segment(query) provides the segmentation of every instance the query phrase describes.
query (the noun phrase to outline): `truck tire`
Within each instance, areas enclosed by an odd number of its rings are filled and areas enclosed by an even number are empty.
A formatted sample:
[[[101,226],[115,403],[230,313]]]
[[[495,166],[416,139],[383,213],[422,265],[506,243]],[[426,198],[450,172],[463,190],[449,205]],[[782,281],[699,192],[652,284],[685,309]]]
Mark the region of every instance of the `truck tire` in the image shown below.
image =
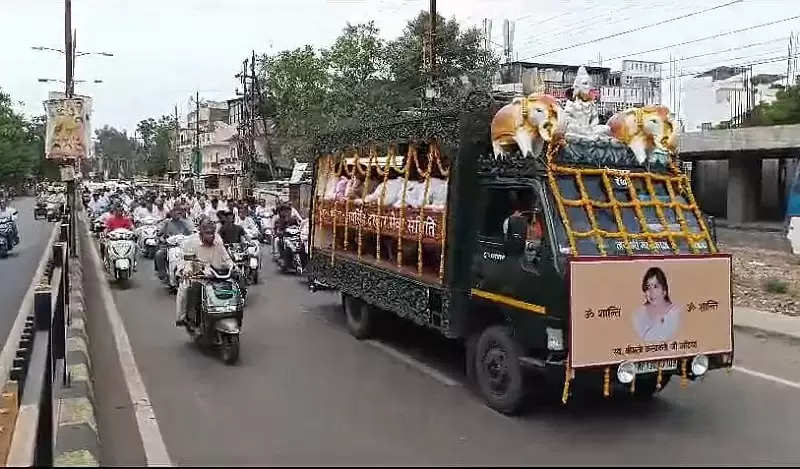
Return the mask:
[[[373,332],[375,317],[375,308],[359,299],[346,294],[344,297],[344,307],[347,326],[348,330],[352,336],[359,340],[367,339],[371,337]]]
[[[511,415],[516,414],[520,409],[524,401],[524,393],[523,373],[519,360],[522,350],[519,344],[512,338],[510,328],[502,325],[494,325],[485,329],[478,339],[475,349],[475,372],[478,389],[489,407],[504,414]]]

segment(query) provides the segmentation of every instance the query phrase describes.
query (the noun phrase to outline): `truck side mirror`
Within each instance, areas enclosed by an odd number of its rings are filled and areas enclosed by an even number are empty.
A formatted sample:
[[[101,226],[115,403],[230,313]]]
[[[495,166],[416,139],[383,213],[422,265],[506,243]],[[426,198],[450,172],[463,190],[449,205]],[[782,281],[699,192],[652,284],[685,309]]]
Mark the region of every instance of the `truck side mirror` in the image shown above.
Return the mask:
[[[508,226],[505,241],[506,254],[519,254],[523,252],[525,247],[528,226],[526,218],[522,216],[511,216],[508,220]]]

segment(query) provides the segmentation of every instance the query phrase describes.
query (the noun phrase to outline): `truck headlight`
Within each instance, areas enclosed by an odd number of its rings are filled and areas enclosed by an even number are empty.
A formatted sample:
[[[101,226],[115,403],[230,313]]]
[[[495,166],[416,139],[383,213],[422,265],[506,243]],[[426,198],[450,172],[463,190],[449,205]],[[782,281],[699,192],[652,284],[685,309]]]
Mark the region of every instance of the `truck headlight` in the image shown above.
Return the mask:
[[[696,355],[692,361],[691,365],[692,373],[696,376],[702,376],[707,372],[709,364],[709,358],[705,355]]]
[[[617,373],[617,377],[619,382],[623,384],[627,384],[631,383],[636,375],[636,367],[634,362],[627,361],[622,363],[618,366]]]
[[[554,328],[546,327],[547,341],[547,349],[553,351],[563,351],[564,349],[563,330]]]

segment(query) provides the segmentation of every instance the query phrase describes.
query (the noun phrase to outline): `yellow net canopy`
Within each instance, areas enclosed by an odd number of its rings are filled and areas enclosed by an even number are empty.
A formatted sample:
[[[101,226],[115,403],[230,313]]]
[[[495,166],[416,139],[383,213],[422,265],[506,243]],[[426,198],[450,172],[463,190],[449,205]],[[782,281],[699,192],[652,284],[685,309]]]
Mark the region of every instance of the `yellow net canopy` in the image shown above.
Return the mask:
[[[679,170],[673,160],[662,174],[642,169],[627,170],[611,168],[583,167],[559,164],[556,160],[560,145],[555,143],[548,151],[548,177],[557,208],[563,221],[563,236],[571,254],[608,256],[654,254],[660,255],[681,254],[705,254],[718,252],[691,190],[687,176]]]

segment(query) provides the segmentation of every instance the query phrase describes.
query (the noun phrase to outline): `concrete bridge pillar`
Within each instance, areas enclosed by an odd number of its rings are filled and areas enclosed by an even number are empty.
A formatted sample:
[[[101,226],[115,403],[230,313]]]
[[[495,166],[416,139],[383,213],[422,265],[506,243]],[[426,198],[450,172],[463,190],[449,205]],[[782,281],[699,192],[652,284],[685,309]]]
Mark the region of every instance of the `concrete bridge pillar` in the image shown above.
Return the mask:
[[[732,223],[741,223],[757,220],[761,195],[762,160],[758,158],[740,157],[742,158],[730,158],[729,163],[727,194],[727,222]]]

